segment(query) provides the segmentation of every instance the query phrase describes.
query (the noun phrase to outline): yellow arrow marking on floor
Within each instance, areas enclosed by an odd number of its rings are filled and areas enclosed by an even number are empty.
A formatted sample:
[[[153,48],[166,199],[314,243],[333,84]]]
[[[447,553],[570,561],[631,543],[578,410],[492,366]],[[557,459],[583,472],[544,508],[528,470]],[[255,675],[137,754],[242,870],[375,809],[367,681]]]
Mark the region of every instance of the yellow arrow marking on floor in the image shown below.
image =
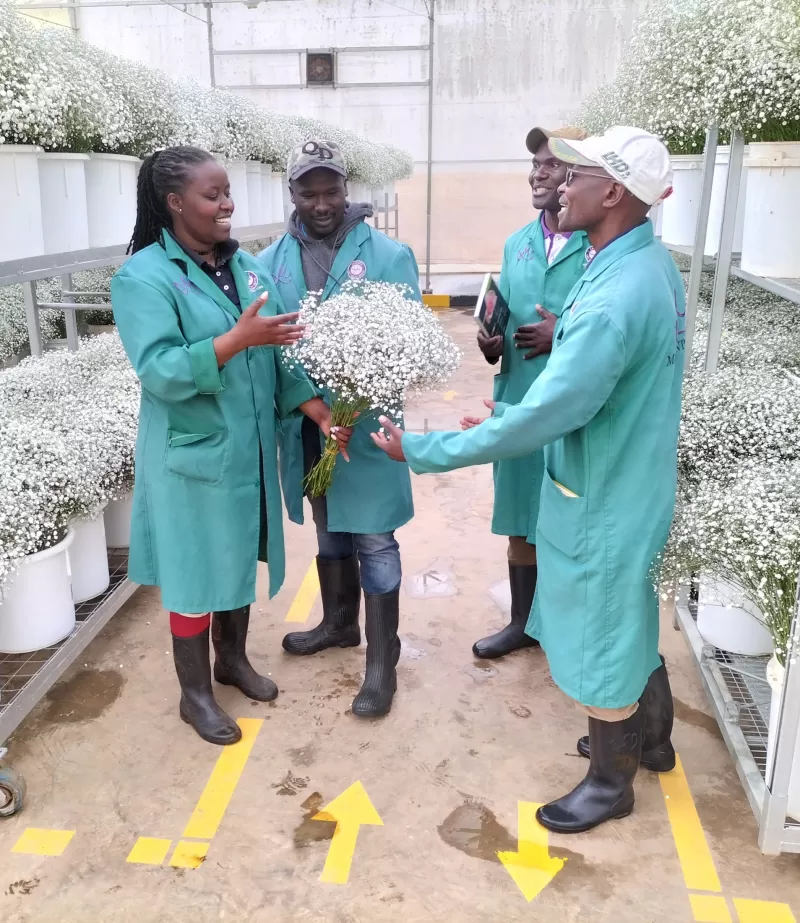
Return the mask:
[[[345,884],[348,880],[360,825],[372,825],[383,826],[383,822],[372,803],[361,782],[357,781],[314,816],[314,820],[334,822],[337,824],[330,846],[320,881],[335,884]]]
[[[565,860],[551,857],[549,853],[547,831],[537,821],[535,815],[540,804],[525,802],[518,802],[518,852],[497,852],[498,857],[517,885],[525,898],[529,902],[536,898],[564,867]]]
[[[304,623],[308,618],[319,591],[319,582],[315,559],[311,564],[291,605],[284,622]]]
[[[451,401],[457,396],[458,392],[452,390],[444,393],[442,398],[446,401]]]

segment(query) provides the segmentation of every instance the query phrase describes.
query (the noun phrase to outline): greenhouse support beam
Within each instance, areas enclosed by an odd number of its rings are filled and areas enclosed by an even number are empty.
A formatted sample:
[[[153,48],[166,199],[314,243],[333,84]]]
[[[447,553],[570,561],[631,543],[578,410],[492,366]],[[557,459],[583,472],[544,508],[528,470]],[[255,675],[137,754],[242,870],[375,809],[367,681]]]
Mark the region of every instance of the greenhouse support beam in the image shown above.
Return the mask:
[[[212,87],[216,87],[215,56],[213,37],[213,33],[212,4],[211,0],[206,0],[205,6],[206,12],[207,39],[209,63],[209,80]]]
[[[424,292],[431,293],[431,280],[430,276],[431,260],[432,195],[433,153],[433,116],[434,86],[434,50],[435,28],[435,0],[429,0],[428,16],[429,20],[429,34],[428,49],[429,55],[428,78],[428,124],[427,147],[427,180],[426,203],[426,276]]]
[[[705,371],[710,374],[716,373],[719,360],[725,304],[732,264],[734,238],[739,199],[739,192],[744,156],[744,137],[739,129],[732,131],[731,145],[719,246],[711,305],[708,341],[705,363]]]
[[[74,10],[90,8],[123,7],[149,7],[169,5],[162,0],[110,0],[106,3],[101,0],[89,0],[89,2],[73,2],[73,0],[64,0],[64,2],[56,2],[48,4],[31,3],[15,5],[17,10]],[[205,6],[208,0],[180,0],[180,5],[185,7],[190,6]],[[241,5],[244,0],[210,0],[212,6],[237,4]],[[269,2],[298,2],[298,0],[269,0]]]
[[[29,281],[22,284],[27,328],[31,354],[35,356],[41,356],[43,351],[43,340],[41,326],[36,298],[35,282]]]
[[[72,351],[77,351],[80,344],[77,321],[77,310],[65,310],[64,315],[67,344],[68,348]],[[67,304],[75,304],[74,296],[66,294],[73,288],[72,278],[71,274],[67,274],[60,277],[60,281],[62,289],[62,297]]]
[[[699,204],[686,303],[684,362],[684,370],[690,365],[701,281],[704,268],[704,252],[709,218],[718,140],[718,130],[715,125],[707,130],[704,154],[703,175],[700,202]]]

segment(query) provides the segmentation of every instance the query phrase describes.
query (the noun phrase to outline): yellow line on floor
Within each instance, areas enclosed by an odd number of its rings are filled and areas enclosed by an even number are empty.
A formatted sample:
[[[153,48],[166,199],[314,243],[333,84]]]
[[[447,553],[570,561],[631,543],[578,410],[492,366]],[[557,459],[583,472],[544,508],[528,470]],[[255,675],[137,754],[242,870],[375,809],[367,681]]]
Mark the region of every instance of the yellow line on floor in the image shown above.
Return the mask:
[[[659,778],[686,887],[693,890],[721,892],[721,885],[714,863],[679,756],[678,755],[675,769],[668,773],[660,774]]]
[[[264,723],[263,719],[252,719],[240,718],[237,722],[242,731],[242,739],[238,743],[223,748],[215,767],[182,836],[186,839],[209,840],[213,838],[221,822],[239,781],[261,727]]]
[[[796,923],[795,917],[787,904],[767,901],[738,899],[734,897],[734,902],[739,918],[740,923]]]
[[[177,846],[173,855],[170,861],[170,866],[174,868],[196,869],[204,862],[209,848],[210,843],[204,842],[190,842],[180,841]]]
[[[75,835],[75,831],[41,829],[37,828],[27,828],[20,837],[12,849],[14,853],[53,857],[61,856]]]
[[[689,898],[694,920],[698,923],[732,923],[732,918],[725,898],[718,895],[706,895],[690,894]]]
[[[313,560],[296,594],[284,622],[302,623],[306,622],[319,592],[319,582],[316,561]]]
[[[126,861],[132,864],[154,865],[158,866],[163,863],[171,846],[171,840],[146,837],[140,837],[129,854]]]

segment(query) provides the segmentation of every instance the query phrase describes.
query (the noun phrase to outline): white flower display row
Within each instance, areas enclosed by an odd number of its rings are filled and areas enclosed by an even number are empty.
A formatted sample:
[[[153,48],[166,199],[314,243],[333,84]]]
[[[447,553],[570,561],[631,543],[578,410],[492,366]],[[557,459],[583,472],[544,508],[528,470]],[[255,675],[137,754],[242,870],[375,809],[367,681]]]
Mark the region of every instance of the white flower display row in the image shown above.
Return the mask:
[[[800,140],[800,8],[795,0],[672,0],[648,9],[636,25],[632,39],[614,80],[601,88],[584,104],[581,123],[594,132],[615,124],[635,124],[662,136],[675,154],[700,152],[707,127],[714,122],[724,131],[742,128],[748,141]]]
[[[71,521],[94,516],[105,503],[125,495],[132,485],[134,449],[138,419],[139,385],[115,332],[85,340],[78,352],[53,351],[38,359],[28,359],[0,375],[0,588],[11,577],[22,557],[44,550],[63,538]]]
[[[73,38],[62,29],[37,27],[14,10],[13,0],[0,0],[0,144],[37,145],[49,151],[96,152],[126,154],[141,158],[159,147],[178,144],[195,144],[234,160],[257,160],[283,170],[292,147],[314,133],[330,138],[342,146],[353,179],[375,187],[410,175],[414,167],[410,154],[397,148],[367,141],[350,131],[318,121],[268,111],[242,96],[185,82],[177,82],[158,71],[108,53]]]

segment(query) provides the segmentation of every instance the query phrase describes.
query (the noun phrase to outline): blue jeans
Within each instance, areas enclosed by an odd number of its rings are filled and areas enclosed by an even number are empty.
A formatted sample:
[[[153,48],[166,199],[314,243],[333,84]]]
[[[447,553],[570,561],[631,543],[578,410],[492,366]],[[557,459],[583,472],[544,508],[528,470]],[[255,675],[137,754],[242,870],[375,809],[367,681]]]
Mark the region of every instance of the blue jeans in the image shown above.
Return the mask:
[[[400,586],[402,575],[399,546],[392,532],[377,534],[363,534],[327,531],[327,520],[324,497],[321,502],[315,499],[311,501],[317,532],[319,554],[320,558],[328,560],[343,560],[357,554],[360,564],[361,582],[364,592],[371,595],[381,595],[394,591]]]

